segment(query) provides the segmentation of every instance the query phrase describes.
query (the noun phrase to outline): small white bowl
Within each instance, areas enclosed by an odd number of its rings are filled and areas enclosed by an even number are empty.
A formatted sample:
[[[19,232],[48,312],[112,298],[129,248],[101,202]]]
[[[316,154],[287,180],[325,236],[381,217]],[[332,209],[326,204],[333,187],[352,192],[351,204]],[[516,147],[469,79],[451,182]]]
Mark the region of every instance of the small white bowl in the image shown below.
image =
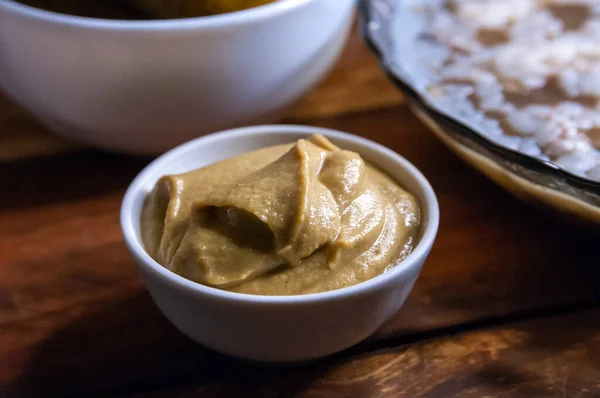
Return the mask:
[[[439,211],[436,197],[428,181],[412,164],[394,152],[374,142],[349,134],[327,129],[304,126],[272,125],[250,127],[226,131],[193,140],[172,150],[155,160],[138,175],[127,190],[121,209],[121,225],[125,241],[138,266],[149,292],[164,315],[182,332],[203,345],[220,352],[245,359],[269,362],[291,362],[313,359],[340,351],[365,339],[397,312],[409,293],[432,246],[438,229]],[[357,285],[323,293],[291,296],[262,296],[227,292],[190,281],[168,270],[153,260],[143,249],[140,236],[140,214],[145,197],[162,175],[189,171],[235,155],[265,147],[294,141],[314,134],[323,134],[340,147],[357,152],[366,160],[384,170],[417,198],[422,212],[421,226],[417,245],[411,254],[390,271]]]
[[[222,129],[275,121],[284,109],[319,81],[338,58],[352,24],[355,0],[283,0],[247,10],[214,16],[167,20],[133,21],[100,19],[61,14],[31,7],[12,0],[0,0],[0,89],[52,130],[77,140],[112,150],[135,153],[159,153],[193,138]]]

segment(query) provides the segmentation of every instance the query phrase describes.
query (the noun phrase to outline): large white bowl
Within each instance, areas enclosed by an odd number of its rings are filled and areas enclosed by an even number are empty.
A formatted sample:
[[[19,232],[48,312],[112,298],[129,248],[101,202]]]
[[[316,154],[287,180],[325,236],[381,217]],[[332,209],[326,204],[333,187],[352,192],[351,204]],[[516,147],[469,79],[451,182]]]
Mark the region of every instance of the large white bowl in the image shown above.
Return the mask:
[[[51,129],[63,135],[107,149],[137,153],[158,153],[195,137],[221,129],[275,120],[286,107],[314,85],[330,68],[340,53],[352,23],[355,0],[281,0],[256,8],[215,16],[172,20],[138,21],[106,20],[61,14],[30,7],[11,0],[0,0],[0,89]]]
[[[181,331],[198,342],[217,351],[252,360],[282,362],[307,360],[327,355],[347,348],[365,339],[397,312],[409,293],[432,246],[437,232],[439,217],[438,203],[431,187],[423,175],[406,160],[394,152],[374,142],[348,134],[326,129],[302,126],[257,126],[227,131],[194,140],[170,151],[150,164],[132,182],[123,200],[121,211],[121,225],[125,241],[138,266],[147,288],[163,314]],[[190,281],[168,270],[156,262],[144,251],[140,236],[140,214],[145,197],[162,175],[189,171],[235,155],[268,146],[295,141],[313,134],[322,134],[341,147],[359,153],[366,160],[384,170],[417,198],[422,211],[421,226],[416,247],[410,255],[389,271],[365,282],[350,287],[323,293],[292,296],[261,296],[227,292]]]

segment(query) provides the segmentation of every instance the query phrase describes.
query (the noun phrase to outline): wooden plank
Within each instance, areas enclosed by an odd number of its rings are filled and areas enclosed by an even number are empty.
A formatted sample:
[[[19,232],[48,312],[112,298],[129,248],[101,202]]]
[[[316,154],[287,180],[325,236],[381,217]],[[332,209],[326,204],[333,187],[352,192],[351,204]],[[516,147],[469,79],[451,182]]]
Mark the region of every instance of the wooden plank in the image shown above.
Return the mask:
[[[359,31],[355,29],[350,37],[345,50],[336,66],[326,79],[289,110],[286,119],[290,121],[300,122],[308,118],[338,115],[356,111],[367,110],[397,105],[402,102],[402,96],[384,74],[375,58],[364,44]],[[53,155],[83,150],[83,147],[79,144],[49,132],[22,109],[10,101],[0,93],[0,163],[44,155]]]
[[[71,152],[80,146],[69,140],[50,133],[27,113],[27,112],[9,100],[0,92],[0,162],[8,162],[31,157]]]
[[[215,363],[228,367],[231,361],[193,344],[174,330],[157,311],[146,294],[123,244],[118,223],[118,213],[122,193],[128,183],[148,160],[88,152],[67,156],[10,163],[0,168],[0,178],[6,188],[0,194],[0,297],[0,386],[45,388],[49,397],[56,392],[86,397],[93,392],[129,391],[135,387],[145,388],[223,377]],[[404,155],[427,175],[439,196],[441,211],[440,232],[430,258],[403,310],[373,338],[380,339],[419,333],[482,319],[572,303],[593,304],[600,298],[600,270],[597,252],[598,232],[564,224],[517,201],[463,164],[435,139],[406,108],[348,115],[344,117],[313,120],[313,124],[344,130],[376,140]]]
[[[338,116],[353,112],[366,111],[396,106],[403,103],[403,97],[399,91],[380,68],[378,60],[366,46],[359,30],[356,26],[349,39],[345,50],[336,66],[326,79],[290,109],[286,117],[288,120],[301,122],[307,119]]]
[[[199,381],[190,386],[128,396],[132,398],[246,397],[296,397],[300,398],[393,397],[448,397],[481,398],[549,397],[590,398],[600,396],[600,309],[570,315],[530,321],[425,341],[359,355],[336,358],[319,363],[290,369],[270,369],[242,364],[229,368],[220,381]]]

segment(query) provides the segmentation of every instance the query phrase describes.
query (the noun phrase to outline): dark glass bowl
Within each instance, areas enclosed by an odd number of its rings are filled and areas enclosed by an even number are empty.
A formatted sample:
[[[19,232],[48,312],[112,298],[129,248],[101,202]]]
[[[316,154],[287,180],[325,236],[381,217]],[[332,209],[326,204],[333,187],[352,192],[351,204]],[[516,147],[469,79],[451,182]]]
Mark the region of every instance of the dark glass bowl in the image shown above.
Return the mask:
[[[432,101],[424,88],[422,83],[424,79],[415,65],[416,59],[411,57],[414,53],[408,46],[411,35],[415,36],[415,26],[408,22],[405,30],[400,24],[402,0],[360,0],[361,28],[366,41],[379,59],[383,69],[402,92],[409,104],[417,114],[447,146],[472,166],[476,168],[493,180],[523,199],[540,203],[560,211],[588,220],[600,223],[600,182],[574,174],[549,161],[534,157],[507,147],[489,138],[461,116],[441,107]],[[395,39],[401,36],[404,40]]]

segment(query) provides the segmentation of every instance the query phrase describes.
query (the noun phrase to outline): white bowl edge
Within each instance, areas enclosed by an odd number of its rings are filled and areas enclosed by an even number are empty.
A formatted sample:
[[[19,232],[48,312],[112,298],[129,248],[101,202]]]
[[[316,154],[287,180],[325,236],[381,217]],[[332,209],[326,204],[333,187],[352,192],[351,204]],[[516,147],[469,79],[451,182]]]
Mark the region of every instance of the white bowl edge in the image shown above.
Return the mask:
[[[331,129],[297,125],[264,125],[239,128],[218,132],[192,140],[173,149],[154,160],[141,171],[128,188],[121,206],[121,227],[126,244],[138,262],[166,281],[179,287],[184,288],[190,293],[205,294],[225,300],[238,300],[268,304],[289,304],[341,299],[349,295],[373,289],[394,279],[395,274],[407,272],[417,264],[419,260],[427,256],[435,238],[439,224],[439,209],[436,196],[430,184],[418,169],[398,154],[382,145],[361,137]],[[138,234],[140,211],[143,200],[154,184],[162,175],[175,172],[182,172],[201,166],[187,167],[176,160],[202,146],[214,144],[225,140],[251,138],[258,144],[244,150],[236,150],[216,157],[223,159],[237,154],[269,145],[273,145],[272,140],[274,136],[290,139],[277,139],[281,144],[315,134],[322,134],[343,148],[356,151],[362,156],[361,149],[348,148],[348,145],[365,150],[399,164],[422,192],[419,194],[409,187],[407,190],[418,198],[422,214],[420,239],[413,252],[389,271],[364,282],[341,289],[319,293],[289,296],[267,296],[244,294],[226,291],[202,285],[184,278],[166,269],[151,258],[143,248]],[[370,156],[365,159],[379,167],[378,161]],[[209,161],[205,165],[215,162]]]

